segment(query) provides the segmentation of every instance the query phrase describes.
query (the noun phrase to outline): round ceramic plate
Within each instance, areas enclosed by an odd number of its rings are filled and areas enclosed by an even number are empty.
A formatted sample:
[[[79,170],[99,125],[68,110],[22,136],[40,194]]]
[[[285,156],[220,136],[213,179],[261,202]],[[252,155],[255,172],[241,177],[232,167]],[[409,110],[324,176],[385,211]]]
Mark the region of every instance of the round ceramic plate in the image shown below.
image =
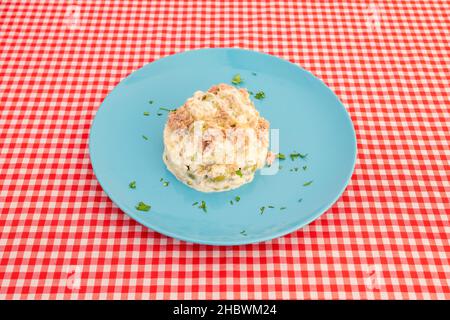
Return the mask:
[[[306,225],[320,216],[339,198],[349,181],[353,171],[356,155],[356,139],[351,120],[344,107],[335,95],[325,84],[310,73],[291,63],[276,57],[256,52],[237,49],[202,49],[169,56],[149,64],[134,72],[118,84],[100,106],[91,128],[89,145],[92,164],[96,177],[107,194],[127,215],[144,225],[165,235],[191,242],[216,245],[235,245],[258,242],[282,236]],[[270,122],[272,129],[279,129],[279,140],[280,152],[286,155],[286,159],[278,162],[281,168],[275,175],[261,175],[259,171],[252,182],[232,191],[216,193],[203,193],[192,189],[177,180],[166,168],[162,160],[163,144],[163,130],[167,117],[167,109],[179,108],[197,90],[204,91],[216,83],[230,83],[235,74],[239,74],[243,80],[241,85],[254,93],[261,91],[265,93],[265,99],[253,99],[260,114]],[[138,211],[135,207],[141,201],[152,206],[149,212]],[[207,212],[193,203],[205,201]],[[128,184],[133,181],[136,186],[133,190]],[[291,160],[290,154],[301,154]]]

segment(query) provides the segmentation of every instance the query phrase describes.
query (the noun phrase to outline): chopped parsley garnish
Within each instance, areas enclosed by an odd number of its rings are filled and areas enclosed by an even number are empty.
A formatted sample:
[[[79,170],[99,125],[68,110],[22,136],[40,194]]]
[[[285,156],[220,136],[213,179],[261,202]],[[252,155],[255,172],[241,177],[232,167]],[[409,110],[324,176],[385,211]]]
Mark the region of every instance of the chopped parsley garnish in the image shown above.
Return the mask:
[[[252,75],[255,76],[258,74],[256,72],[252,72]]]
[[[264,205],[263,207],[260,208],[260,215],[262,215],[264,213],[265,209]]]
[[[147,136],[143,135],[142,136],[144,140],[149,140],[149,138]]]
[[[195,202],[191,205],[194,206],[195,206],[199,203],[197,202]]]
[[[299,203],[302,202],[303,199],[301,198],[299,199],[298,200]]]
[[[313,180],[306,182],[302,185],[304,186],[308,186],[312,184],[313,182]]]
[[[243,81],[243,80],[240,75],[241,74],[237,74],[232,78],[232,82],[231,80],[232,84],[233,84],[237,85],[242,83]]]
[[[296,152],[292,153],[290,155],[291,160],[293,161],[298,158],[300,158],[304,160],[306,159],[308,154],[303,154]]]
[[[162,182],[162,185],[165,187],[169,186],[169,182],[168,181],[164,181],[163,177],[162,179],[161,177],[160,182]]]
[[[160,116],[163,114],[159,112],[158,111],[157,115]]]
[[[149,100],[148,102],[149,104],[153,104],[154,101],[153,100]]]
[[[172,112],[177,110],[175,109],[169,109],[164,107],[160,107],[159,110],[167,111],[168,112]]]
[[[144,211],[146,212],[150,210],[151,208],[151,206],[146,204],[143,202],[139,202],[138,205],[135,206],[136,209],[140,211]]]
[[[234,205],[234,202],[238,203],[240,201],[240,197],[239,196],[235,196],[234,201],[232,200],[230,200],[230,204],[233,205]]]
[[[235,175],[236,174],[242,178],[243,176],[243,175],[240,168],[239,170],[235,171]]]
[[[280,207],[280,210],[284,210],[288,207]]]
[[[243,230],[239,233],[242,234],[240,235],[247,236],[247,234],[245,230]]]
[[[145,116],[149,116],[150,114],[150,113],[146,111],[147,112],[143,112],[144,117]]]
[[[295,159],[300,157],[300,153],[292,153],[291,152],[290,157],[293,162]]]
[[[252,91],[248,90],[249,95],[254,95],[254,93]]]
[[[129,188],[134,189],[136,188],[136,181],[133,181],[129,183]]]
[[[274,207],[275,206],[270,205],[267,207],[273,209]]]
[[[296,171],[294,172],[296,172],[300,169],[297,167],[295,167],[289,170],[292,172]]]
[[[200,206],[199,204],[198,208],[202,209],[206,214],[207,210],[206,202],[202,200]]]
[[[276,156],[277,158],[281,160],[285,160],[286,158],[286,156],[282,153],[278,153]]]
[[[261,100],[265,98],[265,93],[262,91],[257,92],[254,96],[255,98],[256,99]]]
[[[306,171],[307,167],[306,165],[301,168],[305,171]]]

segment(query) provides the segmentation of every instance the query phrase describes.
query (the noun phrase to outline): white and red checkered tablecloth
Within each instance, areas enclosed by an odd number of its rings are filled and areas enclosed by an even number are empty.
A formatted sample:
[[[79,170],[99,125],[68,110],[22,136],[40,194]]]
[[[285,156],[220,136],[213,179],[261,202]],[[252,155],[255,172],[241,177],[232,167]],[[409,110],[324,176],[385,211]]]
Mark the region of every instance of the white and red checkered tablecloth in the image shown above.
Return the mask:
[[[450,299],[449,235],[450,117],[450,5],[448,1],[387,1],[353,2],[198,0],[182,1],[24,1],[2,0],[0,6],[0,297],[10,299],[297,299]],[[354,175],[343,197],[318,220],[290,235],[264,243],[235,247],[215,247],[185,243],[154,232],[132,220],[111,202],[95,179],[89,160],[88,139],[90,124],[102,100],[119,81],[134,70],[161,57],[181,51],[204,47],[237,47],[261,51],[285,58],[311,71],[325,81],[339,96],[353,119],[358,141],[358,158]]]

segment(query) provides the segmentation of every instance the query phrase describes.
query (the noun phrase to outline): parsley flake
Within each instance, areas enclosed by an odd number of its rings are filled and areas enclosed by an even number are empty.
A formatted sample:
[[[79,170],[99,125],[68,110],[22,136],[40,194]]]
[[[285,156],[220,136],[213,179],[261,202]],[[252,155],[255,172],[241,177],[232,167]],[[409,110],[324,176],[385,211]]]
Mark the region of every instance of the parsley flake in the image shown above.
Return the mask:
[[[135,207],[136,209],[140,211],[144,211],[146,212],[150,210],[151,208],[151,206],[146,204],[143,202],[139,202]]]
[[[305,160],[307,158],[308,154],[304,154],[296,152],[294,152],[290,154],[290,157],[292,161],[293,161],[298,158]]]
[[[176,109],[169,109],[164,107],[160,107],[159,110],[170,112],[176,111]]]
[[[257,92],[254,96],[255,98],[256,99],[261,100],[265,98],[265,93],[262,91]]]
[[[308,154],[302,154],[300,153],[299,155],[301,159],[306,159],[306,158]]]
[[[247,234],[245,230],[243,230],[239,233],[243,236],[247,236]]]
[[[260,215],[262,215],[264,213],[265,209],[264,205],[263,207],[260,208]]]
[[[144,117],[145,116],[149,116],[150,114],[150,113],[146,111],[147,112],[143,112]]]
[[[285,160],[286,158],[286,156],[282,153],[278,153],[276,156],[277,158],[281,160]]]
[[[313,182],[313,180],[306,182],[302,185],[304,186],[308,186],[312,184]]]
[[[142,134],[142,138],[145,140],[149,140],[149,138],[147,136],[143,135]]]
[[[129,188],[134,189],[136,188],[136,181],[133,181],[129,183]]]
[[[243,81],[243,80],[240,75],[241,74],[237,74],[232,78],[232,82],[231,80],[232,84],[233,84],[237,85],[242,83]]]
[[[307,153],[302,154],[304,153],[302,153],[294,152],[289,155],[290,156],[292,161],[293,161],[298,158],[305,160],[308,155]]]
[[[290,156],[291,160],[294,161],[295,159],[300,157],[300,154],[298,153],[294,153],[296,152],[290,154]]]
[[[239,202],[241,198],[239,197],[241,196],[236,196],[235,199],[236,202]]]
[[[206,202],[202,200],[200,206],[199,204],[198,208],[202,209],[206,214],[207,210]]]
[[[197,202],[195,202],[191,205],[194,206],[195,206],[199,203]]]
[[[236,174],[242,178],[243,176],[243,175],[240,168],[239,170],[235,171],[235,175]]]

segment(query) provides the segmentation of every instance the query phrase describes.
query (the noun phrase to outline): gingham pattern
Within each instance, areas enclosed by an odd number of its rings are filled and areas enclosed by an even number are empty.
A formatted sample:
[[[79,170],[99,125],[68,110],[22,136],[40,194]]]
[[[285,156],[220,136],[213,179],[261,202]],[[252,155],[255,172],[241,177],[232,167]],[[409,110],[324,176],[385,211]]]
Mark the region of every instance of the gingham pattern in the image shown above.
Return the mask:
[[[319,2],[303,1],[87,1],[4,1],[0,3],[1,57],[0,102],[0,297],[11,299],[107,299],[199,299],[262,299],[324,299],[449,299],[449,149],[449,111],[450,10],[448,1]],[[172,53],[203,47],[238,47],[267,52],[295,62],[322,78],[341,97],[353,120],[358,138],[358,160],[351,183],[340,200],[318,220],[299,231],[269,242],[238,247],[212,247],[190,244],[168,238],[145,228],[123,214],[106,196],[93,175],[88,154],[88,135],[91,122],[103,98],[123,77],[145,64]]]

